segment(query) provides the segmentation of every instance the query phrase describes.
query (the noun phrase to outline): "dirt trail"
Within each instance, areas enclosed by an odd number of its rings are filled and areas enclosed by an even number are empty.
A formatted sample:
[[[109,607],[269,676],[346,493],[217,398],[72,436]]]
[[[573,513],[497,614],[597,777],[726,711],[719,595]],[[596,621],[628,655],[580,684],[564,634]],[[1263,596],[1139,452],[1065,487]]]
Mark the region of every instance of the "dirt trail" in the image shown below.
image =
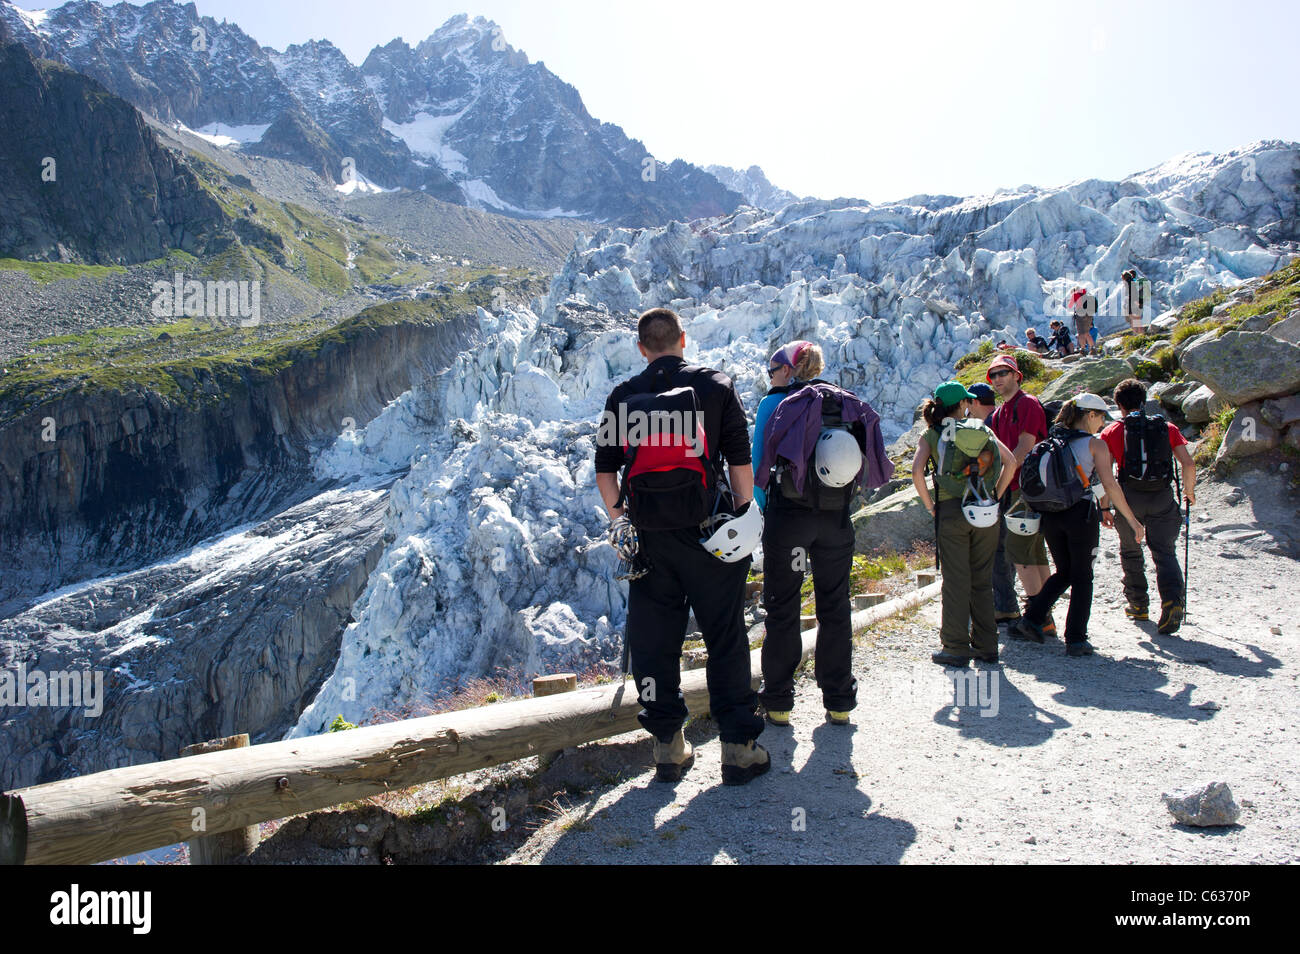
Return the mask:
[[[1154,623],[1135,624],[1124,618],[1116,536],[1105,529],[1090,635],[1098,656],[1068,659],[1060,642],[1003,644],[1001,666],[985,668],[957,688],[928,657],[937,647],[938,603],[873,628],[855,651],[860,700],[851,729],[827,725],[812,678],[801,677],[792,729],[767,728],[760,740],[773,755],[773,771],[745,787],[721,786],[718,741],[709,721],[687,731],[697,745],[697,763],[679,785],[656,784],[647,768],[614,787],[572,801],[564,814],[540,828],[506,860],[517,863],[851,863],[932,862],[1208,863],[1300,861],[1300,646],[1300,573],[1297,562],[1300,520],[1284,474],[1259,470],[1236,479],[1246,494],[1234,504],[1231,484],[1206,485],[1193,517],[1190,621],[1176,637],[1156,637]],[[1239,826],[1203,831],[1176,826],[1159,798],[1162,792],[1215,779],[1227,781],[1244,809]]]

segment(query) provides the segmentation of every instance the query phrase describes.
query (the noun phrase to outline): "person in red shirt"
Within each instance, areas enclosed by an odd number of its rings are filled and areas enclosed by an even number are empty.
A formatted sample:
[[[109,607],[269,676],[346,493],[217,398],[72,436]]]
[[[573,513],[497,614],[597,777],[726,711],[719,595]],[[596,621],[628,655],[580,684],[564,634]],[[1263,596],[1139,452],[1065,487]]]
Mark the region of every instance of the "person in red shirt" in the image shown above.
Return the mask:
[[[1107,426],[1099,435],[1112,453],[1120,486],[1135,516],[1146,527],[1146,543],[1152,554],[1162,607],[1156,631],[1163,636],[1178,631],[1186,608],[1185,580],[1177,558],[1177,543],[1182,524],[1180,502],[1175,498],[1173,460],[1179,462],[1182,479],[1182,494],[1189,506],[1195,503],[1196,470],[1185,438],[1171,422],[1166,424],[1167,447],[1146,448],[1146,461],[1126,460],[1126,445],[1137,450],[1147,391],[1143,382],[1130,377],[1118,385],[1112,395],[1125,418]],[[1103,524],[1115,527],[1120,537],[1120,551],[1128,618],[1140,621],[1149,620],[1149,599],[1143,552],[1126,519],[1104,512]]]
[[[1013,452],[1017,470],[1003,499],[1002,514],[1008,513],[1019,505],[1019,469],[1030,450],[1047,436],[1048,424],[1041,402],[1021,389],[1023,376],[1014,357],[1000,354],[991,363],[985,377],[1003,401],[986,420],[997,438]],[[1001,525],[999,548],[994,564],[994,590],[996,615],[999,621],[1010,624],[1021,615],[1006,562],[1008,556],[1014,565],[1027,599],[1037,594],[1050,575],[1046,546],[1041,532],[1030,537],[1007,533],[1004,521]],[[1044,629],[1048,635],[1055,635],[1055,622],[1050,619]]]

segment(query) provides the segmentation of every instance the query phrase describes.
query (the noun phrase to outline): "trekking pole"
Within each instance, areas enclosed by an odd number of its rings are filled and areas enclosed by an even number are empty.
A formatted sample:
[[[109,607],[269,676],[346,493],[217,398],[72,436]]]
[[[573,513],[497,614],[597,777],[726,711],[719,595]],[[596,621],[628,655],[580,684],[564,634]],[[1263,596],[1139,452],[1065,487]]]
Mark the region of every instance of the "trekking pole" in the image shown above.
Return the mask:
[[[1188,598],[1189,590],[1188,583],[1189,561],[1190,526],[1190,505],[1185,496],[1184,501],[1185,518],[1184,523],[1184,604],[1184,621],[1188,615]]]

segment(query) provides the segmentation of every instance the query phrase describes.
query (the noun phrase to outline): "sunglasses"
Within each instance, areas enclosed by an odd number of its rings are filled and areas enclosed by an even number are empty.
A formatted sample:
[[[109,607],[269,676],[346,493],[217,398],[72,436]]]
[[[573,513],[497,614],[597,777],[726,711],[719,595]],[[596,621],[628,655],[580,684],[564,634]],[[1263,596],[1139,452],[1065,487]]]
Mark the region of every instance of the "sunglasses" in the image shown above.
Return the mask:
[[[770,380],[775,374],[782,370],[782,366],[777,366],[773,367],[770,367],[766,370]]]
[[[1008,369],[1002,369],[989,373],[988,379],[993,380],[1006,375],[1011,375],[1013,372]]]

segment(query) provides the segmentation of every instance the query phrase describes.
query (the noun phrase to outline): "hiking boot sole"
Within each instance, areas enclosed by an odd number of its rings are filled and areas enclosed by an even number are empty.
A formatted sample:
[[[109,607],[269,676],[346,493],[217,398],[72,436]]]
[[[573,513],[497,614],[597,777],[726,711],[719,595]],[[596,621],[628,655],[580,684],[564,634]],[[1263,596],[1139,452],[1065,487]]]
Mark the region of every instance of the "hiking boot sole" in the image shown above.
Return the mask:
[[[722,765],[722,780],[724,785],[734,786],[743,785],[768,772],[771,767],[771,760],[770,756],[764,763],[756,763],[747,767],[728,765]]]
[[[695,756],[693,752],[683,763],[656,763],[655,781],[660,782],[670,783],[680,781],[685,772],[693,765]]]

